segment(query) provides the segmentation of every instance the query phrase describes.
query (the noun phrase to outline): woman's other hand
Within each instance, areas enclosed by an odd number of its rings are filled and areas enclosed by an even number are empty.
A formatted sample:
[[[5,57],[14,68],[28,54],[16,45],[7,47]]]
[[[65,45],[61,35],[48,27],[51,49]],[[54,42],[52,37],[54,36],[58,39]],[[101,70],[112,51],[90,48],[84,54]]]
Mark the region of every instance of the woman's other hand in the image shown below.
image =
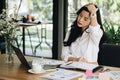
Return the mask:
[[[80,57],[78,61],[83,62],[84,62],[88,63],[87,59],[83,58],[85,57]]]

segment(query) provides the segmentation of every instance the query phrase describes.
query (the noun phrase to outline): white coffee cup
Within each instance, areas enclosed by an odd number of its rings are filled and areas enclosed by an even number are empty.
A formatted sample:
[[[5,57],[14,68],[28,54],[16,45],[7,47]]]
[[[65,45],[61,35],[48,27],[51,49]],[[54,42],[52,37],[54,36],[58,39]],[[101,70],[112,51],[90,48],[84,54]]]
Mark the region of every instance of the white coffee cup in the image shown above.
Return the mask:
[[[36,73],[39,72],[43,70],[43,66],[39,64],[32,64],[32,71]]]

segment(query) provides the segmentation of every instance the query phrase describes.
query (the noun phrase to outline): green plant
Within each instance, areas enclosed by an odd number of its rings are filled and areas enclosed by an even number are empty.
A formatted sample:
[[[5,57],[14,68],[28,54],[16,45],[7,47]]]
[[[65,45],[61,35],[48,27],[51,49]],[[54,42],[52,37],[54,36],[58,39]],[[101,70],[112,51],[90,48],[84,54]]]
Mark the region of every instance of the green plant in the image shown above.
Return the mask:
[[[2,13],[0,15],[0,36],[4,36],[5,37],[10,39],[8,40],[12,40],[15,34],[16,30],[17,23],[9,16],[8,15],[8,10],[3,9]]]
[[[116,44],[120,44],[120,26],[116,25],[111,22],[108,23],[106,20],[103,25],[106,35],[107,39],[106,37],[106,42],[104,43]]]

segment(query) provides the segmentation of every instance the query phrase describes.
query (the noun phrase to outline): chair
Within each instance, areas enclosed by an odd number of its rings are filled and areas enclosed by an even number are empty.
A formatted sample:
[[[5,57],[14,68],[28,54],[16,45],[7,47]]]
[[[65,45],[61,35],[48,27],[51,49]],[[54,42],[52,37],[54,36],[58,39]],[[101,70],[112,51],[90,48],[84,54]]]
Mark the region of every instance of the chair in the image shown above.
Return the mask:
[[[107,44],[103,44],[100,49],[100,50],[98,54],[98,63],[101,65],[111,66],[114,67],[120,67],[120,61],[119,63],[120,59],[120,46],[118,45]]]

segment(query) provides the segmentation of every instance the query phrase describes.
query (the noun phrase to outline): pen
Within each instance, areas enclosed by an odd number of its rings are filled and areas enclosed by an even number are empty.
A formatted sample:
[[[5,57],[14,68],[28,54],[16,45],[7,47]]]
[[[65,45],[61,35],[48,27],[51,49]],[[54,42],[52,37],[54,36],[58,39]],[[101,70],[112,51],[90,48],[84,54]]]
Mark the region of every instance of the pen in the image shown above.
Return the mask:
[[[99,72],[107,72],[111,70],[107,68],[106,68],[101,71]]]
[[[67,65],[74,63],[72,61],[67,63],[65,64]]]

